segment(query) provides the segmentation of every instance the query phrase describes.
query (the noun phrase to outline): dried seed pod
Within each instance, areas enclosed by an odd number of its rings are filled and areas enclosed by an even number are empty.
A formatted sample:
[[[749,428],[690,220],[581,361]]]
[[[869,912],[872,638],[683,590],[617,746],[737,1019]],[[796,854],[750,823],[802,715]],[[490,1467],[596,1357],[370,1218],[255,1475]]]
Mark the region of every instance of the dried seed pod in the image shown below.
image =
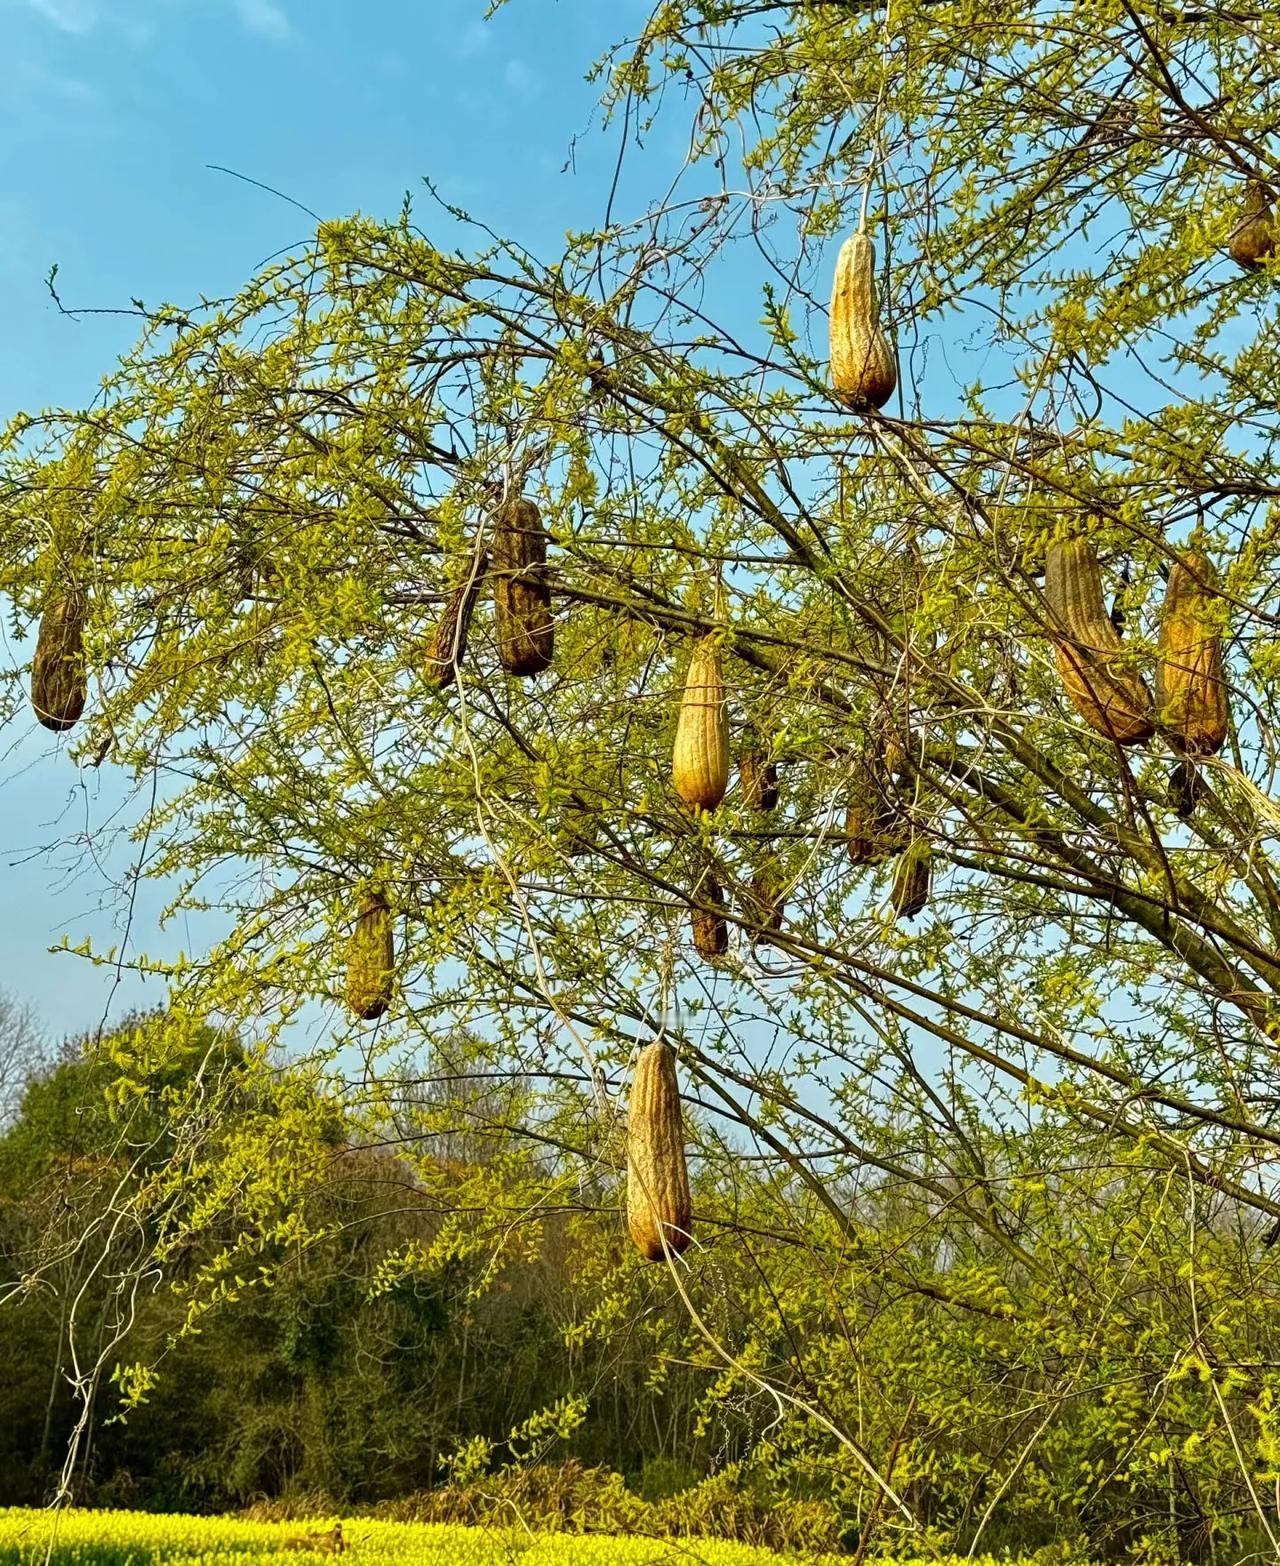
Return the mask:
[[[691,929],[694,948],[703,958],[714,959],[724,955],[728,951],[729,939],[728,926],[722,912],[725,907],[722,889],[709,869],[703,872],[694,895],[699,902],[710,907],[694,907],[691,911]]]
[[[1116,666],[1124,646],[1107,613],[1098,563],[1091,544],[1083,537],[1050,545],[1045,562],[1045,592],[1050,610],[1056,662],[1066,693],[1080,715],[1099,733],[1121,745],[1140,743],[1154,734],[1152,697],[1141,677]]]
[[[846,846],[850,858],[856,866],[872,865],[883,862],[906,847],[909,839],[906,819],[886,801],[871,803],[856,796],[848,805],[845,823]]]
[[[908,848],[898,860],[890,893],[890,902],[897,917],[912,920],[920,914],[927,904],[931,885],[931,852],[927,844],[917,843]]]
[[[1185,760],[1176,763],[1170,770],[1168,782],[1168,802],[1180,819],[1187,820],[1192,816],[1204,792],[1204,784],[1193,761]]]
[[[747,901],[747,912],[751,921],[761,927],[765,933],[778,933],[782,927],[785,909],[785,889],[782,875],[777,865],[769,860],[755,872],[751,880],[749,897]]]
[[[442,691],[452,685],[466,654],[471,619],[483,582],[489,555],[483,554],[478,562],[473,562],[468,575],[451,593],[427,643],[424,672],[429,683]]]
[[[533,676],[549,667],[553,659],[554,639],[550,587],[546,572],[547,538],[536,503],[524,497],[511,497],[500,508],[495,518],[493,545],[493,583],[498,649],[502,667],[512,675]]]
[[[874,278],[875,246],[865,232],[859,231],[843,242],[836,264],[830,311],[830,376],[833,389],[846,405],[856,411],[882,407],[887,402],[898,384],[894,352],[880,326]]]
[[[672,762],[672,782],[677,795],[688,809],[712,811],[720,804],[727,789],[729,768],[729,743],[727,705],[723,679],[720,643],[712,634],[697,641],[690,660],[677,723]]]
[[[31,701],[37,720],[48,729],[62,731],[71,728],[81,716],[86,702],[87,688],[83,654],[83,636],[87,610],[87,596],[77,588],[52,590],[42,614],[31,674]]]
[[[1170,571],[1162,615],[1156,681],[1157,712],[1176,751],[1193,756],[1215,755],[1225,743],[1229,727],[1229,707],[1223,673],[1222,648],[1213,610],[1217,577],[1209,560],[1200,552],[1186,552]]]
[[[638,1057],[630,1099],[627,1134],[627,1219],[630,1238],[647,1261],[662,1261],[666,1253],[682,1254],[692,1239],[691,1201],[686,1162],[683,1124],[674,1050],[661,1039],[644,1047]]]
[[[1268,258],[1274,254],[1276,235],[1274,217],[1269,189],[1260,181],[1251,179],[1247,184],[1241,212],[1228,244],[1228,255],[1244,270],[1256,270]]]
[[[383,1015],[390,1003],[394,971],[393,915],[382,892],[373,892],[363,899],[356,925],[349,940],[346,985],[346,1000],[351,1011],[361,1020],[372,1021]]]
[[[777,766],[762,749],[753,746],[744,750],[739,759],[739,774],[745,806],[752,811],[767,812],[775,809],[779,801]]]

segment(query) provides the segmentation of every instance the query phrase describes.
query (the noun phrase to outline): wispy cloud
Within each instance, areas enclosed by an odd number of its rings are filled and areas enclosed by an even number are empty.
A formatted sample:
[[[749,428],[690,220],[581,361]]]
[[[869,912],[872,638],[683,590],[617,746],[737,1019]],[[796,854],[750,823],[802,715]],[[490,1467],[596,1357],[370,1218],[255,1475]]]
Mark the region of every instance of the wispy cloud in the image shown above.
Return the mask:
[[[96,0],[17,0],[42,17],[60,30],[68,33],[81,34],[89,32],[95,25],[98,15]]]
[[[528,99],[537,95],[543,86],[542,78],[527,62],[518,57],[513,57],[506,62],[503,75],[506,87],[521,97]]]
[[[272,40],[282,42],[289,38],[291,30],[289,20],[282,8],[272,0],[234,0],[236,12],[243,24],[252,31]]]

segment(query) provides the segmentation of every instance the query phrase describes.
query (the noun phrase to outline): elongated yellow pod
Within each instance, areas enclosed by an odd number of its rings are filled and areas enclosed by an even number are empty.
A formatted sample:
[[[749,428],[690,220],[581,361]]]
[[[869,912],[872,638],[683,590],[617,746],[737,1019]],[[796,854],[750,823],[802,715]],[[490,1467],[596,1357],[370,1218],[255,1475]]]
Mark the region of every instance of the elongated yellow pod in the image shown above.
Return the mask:
[[[493,545],[493,588],[499,658],[505,671],[523,677],[539,674],[552,664],[554,648],[554,623],[552,618],[550,586],[546,571],[547,537],[536,503],[524,497],[507,499],[495,517]]]
[[[1189,551],[1173,566],[1168,582],[1160,629],[1156,692],[1159,715],[1176,750],[1191,756],[1215,755],[1225,743],[1229,728],[1229,705],[1223,673],[1222,647],[1213,612],[1217,579],[1210,561],[1202,553]]]
[[[1089,541],[1082,537],[1051,545],[1046,556],[1045,593],[1051,613],[1051,628],[1058,671],[1065,690],[1076,710],[1095,730],[1120,745],[1137,744],[1151,737],[1155,730],[1152,696],[1140,676],[1116,667],[1124,646],[1106,610],[1097,558]]]
[[[729,739],[726,695],[722,671],[722,655],[719,641],[709,634],[696,643],[690,661],[678,716],[672,761],[672,782],[676,793],[688,810],[712,811],[721,803],[727,789],[729,772]]]
[[[346,985],[347,1004],[356,1017],[368,1021],[376,1020],[386,1012],[391,1000],[395,961],[394,950],[393,917],[385,897],[378,891],[363,898],[356,925],[349,940]]]
[[[87,686],[83,654],[83,636],[87,610],[86,596],[78,589],[54,589],[47,601],[41,618],[31,676],[31,701],[37,720],[48,729],[62,731],[71,728],[81,716],[86,702]]]
[[[627,1218],[630,1237],[643,1256],[650,1261],[664,1260],[664,1245],[677,1256],[687,1248],[692,1238],[691,1199],[687,1171],[683,1124],[674,1050],[661,1039],[642,1048],[637,1062],[630,1099],[627,1139]]]
[[[885,405],[897,386],[897,372],[893,351],[880,326],[874,278],[875,252],[871,239],[860,230],[845,241],[837,257],[829,317],[830,339],[830,378],[833,389],[845,404],[856,412]]]

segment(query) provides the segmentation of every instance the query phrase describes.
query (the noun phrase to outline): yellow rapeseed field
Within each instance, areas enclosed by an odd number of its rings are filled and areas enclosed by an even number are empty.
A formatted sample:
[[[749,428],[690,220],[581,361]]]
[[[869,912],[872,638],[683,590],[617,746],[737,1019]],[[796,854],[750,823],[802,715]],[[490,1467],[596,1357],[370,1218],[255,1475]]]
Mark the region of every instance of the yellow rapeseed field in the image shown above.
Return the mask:
[[[330,1535],[337,1518],[278,1524],[253,1522],[231,1517],[203,1517],[118,1511],[0,1509],[0,1566],[152,1566],[250,1566],[261,1559],[287,1559],[301,1566],[334,1557]],[[779,1566],[781,1556],[739,1544],[694,1539],[676,1543],[635,1538],[532,1534],[525,1530],[390,1523],[358,1518],[343,1520],[344,1557],[357,1566],[534,1566],[663,1566],[680,1561],[685,1566]]]
[[[0,1566],[153,1566],[251,1566],[262,1559],[285,1560],[305,1566],[334,1558],[333,1532],[337,1518],[266,1524],[232,1517],[206,1517],[121,1511],[0,1509]],[[355,1566],[675,1566],[849,1566],[832,1556],[783,1556],[741,1544],[700,1539],[671,1542],[632,1537],[535,1534],[517,1527],[506,1528],[394,1523],[358,1518],[342,1520],[343,1556]],[[1017,1566],[1006,1558],[979,1556],[962,1566]],[[961,1566],[960,1562],[898,1560],[892,1566]]]

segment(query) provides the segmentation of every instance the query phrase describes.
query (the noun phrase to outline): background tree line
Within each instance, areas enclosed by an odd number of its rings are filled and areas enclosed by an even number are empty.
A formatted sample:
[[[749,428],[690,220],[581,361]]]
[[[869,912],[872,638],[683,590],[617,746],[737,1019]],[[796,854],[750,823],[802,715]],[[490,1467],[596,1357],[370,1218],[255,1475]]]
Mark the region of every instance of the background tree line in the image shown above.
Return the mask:
[[[1031,1549],[1056,1544],[1111,1557],[1202,1558],[1259,1541],[1249,1487],[1280,1483],[1280,1433],[1261,1365],[1276,1357],[1276,1310],[1257,1282],[1252,1241],[1228,1206],[1201,1210],[1190,1251],[1182,1191],[1138,1160],[1105,1165],[1077,1142],[1069,1175],[1061,1155],[1072,1126],[1048,1113],[1017,1140],[969,1126],[1023,1222],[978,1236],[957,1211],[962,1193],[920,1150],[908,1179],[881,1178],[841,1193],[867,1238],[845,1239],[842,1266],[820,1271],[779,1211],[808,1226],[834,1221],[786,1172],[756,1189],[725,1180],[720,1163],[694,1160],[697,1214],[720,1231],[694,1299],[720,1345],[767,1380],[752,1390],[695,1329],[672,1277],[637,1260],[624,1236],[619,1160],[604,1155],[595,1182],[510,1238],[494,1193],[525,1180],[553,1186],[565,1163],[547,1139],[536,1153],[510,1126],[529,1085],[456,1076],[446,1044],[430,1078],[400,1082],[376,1118],[338,1110],[320,1083],[304,1090],[312,1134],[276,1145],[297,1172],[286,1202],[294,1217],[192,1324],[194,1280],[237,1248],[243,1216],[224,1203],[181,1239],[164,1271],[133,1272],[139,1250],[150,1257],[171,1214],[144,1191],[168,1141],[165,1105],[201,1072],[222,1078],[218,1157],[238,1179],[267,1104],[241,1043],[204,1027],[135,1070],[167,1019],[149,1015],[102,1040],[78,1039],[31,1071],[0,1143],[0,1351],[7,1369],[0,1411],[0,1502],[38,1502],[65,1486],[78,1500],[157,1508],[398,1503],[415,1516],[485,1516],[511,1506],[578,1527],[656,1526],[639,1502],[671,1498],[662,1526],[846,1546],[893,1541],[903,1523],[868,1491],[861,1465],[763,1387],[839,1416],[939,1546]],[[1181,1348],[1196,1318],[1211,1319],[1221,1380]],[[127,1226],[94,1228],[109,1213],[129,1213]]]

